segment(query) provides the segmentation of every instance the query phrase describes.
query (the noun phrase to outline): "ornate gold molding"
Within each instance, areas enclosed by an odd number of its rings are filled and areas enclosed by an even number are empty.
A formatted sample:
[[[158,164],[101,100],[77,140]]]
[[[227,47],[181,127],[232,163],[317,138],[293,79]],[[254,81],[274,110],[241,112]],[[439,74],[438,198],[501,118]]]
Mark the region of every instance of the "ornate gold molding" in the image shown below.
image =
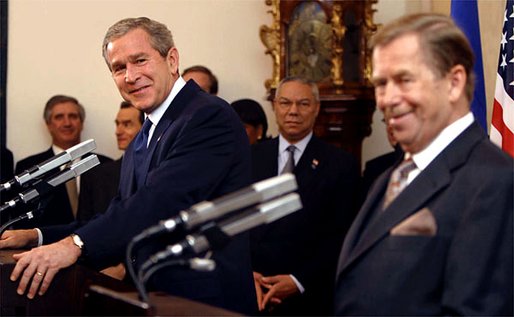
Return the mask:
[[[338,3],[334,3],[331,21],[332,33],[333,33],[332,50],[332,58],[331,79],[333,84],[336,88],[341,88],[344,82],[342,74],[344,65],[343,58],[343,40],[345,36],[346,31],[346,27],[342,23],[342,6]]]
[[[281,49],[280,24],[280,19],[279,0],[265,0],[266,5],[271,6],[271,9],[267,12],[272,14],[273,18],[273,22],[271,26],[263,25],[260,28],[260,38],[266,49],[265,53],[271,55],[273,62],[273,67],[272,78],[265,81],[265,86],[268,91],[277,87],[280,80],[280,54]]]
[[[367,42],[368,42],[377,30],[377,25],[373,22],[373,18],[374,14],[377,10],[372,7],[379,1],[377,0],[368,0],[365,6],[364,19],[365,35]],[[366,84],[371,85],[370,81],[372,73],[371,58],[371,52],[369,48],[370,47],[366,47],[366,57],[364,73],[364,77]]]

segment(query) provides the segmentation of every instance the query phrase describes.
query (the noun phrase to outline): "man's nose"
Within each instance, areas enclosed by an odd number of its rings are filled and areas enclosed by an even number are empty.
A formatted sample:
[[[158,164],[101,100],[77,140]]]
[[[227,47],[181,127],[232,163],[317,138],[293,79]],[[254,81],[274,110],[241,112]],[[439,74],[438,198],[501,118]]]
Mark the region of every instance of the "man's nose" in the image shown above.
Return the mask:
[[[392,107],[400,103],[401,97],[401,92],[397,85],[396,85],[392,83],[387,83],[383,88],[383,90],[376,96],[377,100],[377,105],[379,109],[383,110],[389,107]]]
[[[293,115],[298,113],[298,102],[292,102],[292,103],[288,110],[287,114],[293,114]]]
[[[133,83],[136,82],[139,77],[139,69],[138,71],[137,67],[133,66],[130,64],[129,63],[126,67],[125,74],[125,81],[129,83]]]

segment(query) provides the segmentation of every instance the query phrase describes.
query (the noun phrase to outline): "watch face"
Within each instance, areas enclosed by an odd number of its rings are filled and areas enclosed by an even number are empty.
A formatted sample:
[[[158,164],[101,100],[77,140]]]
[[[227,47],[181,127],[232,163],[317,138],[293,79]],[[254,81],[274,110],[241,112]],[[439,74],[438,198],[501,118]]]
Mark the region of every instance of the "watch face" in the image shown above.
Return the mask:
[[[326,23],[327,18],[325,13],[319,4],[315,2],[305,2],[296,7],[288,30],[287,71],[287,76],[300,76],[318,82],[330,76],[332,65],[332,56],[331,52],[332,44],[332,29],[330,24]]]
[[[83,246],[84,245],[81,239],[78,235],[74,234],[72,235],[72,239],[75,245],[79,247],[81,250]]]

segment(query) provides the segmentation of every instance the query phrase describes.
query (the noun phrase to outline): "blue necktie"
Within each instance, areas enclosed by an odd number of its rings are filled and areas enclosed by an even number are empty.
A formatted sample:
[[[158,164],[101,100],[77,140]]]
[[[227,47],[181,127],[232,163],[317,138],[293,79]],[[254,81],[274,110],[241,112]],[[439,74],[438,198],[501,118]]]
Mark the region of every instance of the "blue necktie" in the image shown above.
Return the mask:
[[[147,150],[149,131],[152,125],[151,121],[148,117],[145,121],[141,130],[134,141],[134,168],[136,180],[138,186],[143,183],[144,178],[144,168],[145,164],[144,164],[147,154]]]

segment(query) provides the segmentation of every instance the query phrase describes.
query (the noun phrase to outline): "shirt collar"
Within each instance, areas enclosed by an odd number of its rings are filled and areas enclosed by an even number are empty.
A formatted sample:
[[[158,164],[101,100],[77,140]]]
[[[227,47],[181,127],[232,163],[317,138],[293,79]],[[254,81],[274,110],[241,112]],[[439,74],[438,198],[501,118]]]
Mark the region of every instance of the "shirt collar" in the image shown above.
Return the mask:
[[[150,118],[154,127],[156,126],[166,111],[169,107],[176,96],[185,85],[186,83],[182,77],[179,77],[175,82],[169,94],[165,100],[154,110],[149,114],[145,116]]]
[[[299,158],[304,151],[311,138],[313,134],[312,130],[309,134],[299,141],[293,144],[299,152],[299,156],[294,156]],[[287,148],[290,144],[280,133],[279,135],[279,153],[283,153]]]
[[[467,128],[473,123],[474,119],[473,113],[469,112],[464,116],[457,120],[442,130],[436,138],[423,150],[417,153],[412,155],[412,158],[417,167],[421,170],[425,169],[447,146],[454,140]],[[404,158],[408,158],[411,154],[406,153]]]
[[[52,144],[52,150],[54,154],[55,155],[59,154],[64,151],[65,151],[65,150],[54,144]]]

